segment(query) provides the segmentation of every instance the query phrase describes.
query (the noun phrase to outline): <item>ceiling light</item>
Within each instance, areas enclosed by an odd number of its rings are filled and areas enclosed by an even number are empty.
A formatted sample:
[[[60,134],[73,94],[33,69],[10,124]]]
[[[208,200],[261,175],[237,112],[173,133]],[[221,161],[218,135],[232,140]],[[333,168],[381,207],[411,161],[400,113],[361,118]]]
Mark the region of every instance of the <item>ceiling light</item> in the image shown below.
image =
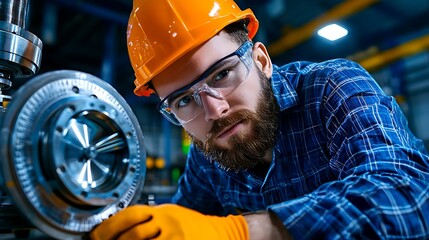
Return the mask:
[[[317,31],[317,34],[320,36],[332,41],[334,41],[347,35],[348,34],[348,30],[336,24],[331,24],[324,27]]]

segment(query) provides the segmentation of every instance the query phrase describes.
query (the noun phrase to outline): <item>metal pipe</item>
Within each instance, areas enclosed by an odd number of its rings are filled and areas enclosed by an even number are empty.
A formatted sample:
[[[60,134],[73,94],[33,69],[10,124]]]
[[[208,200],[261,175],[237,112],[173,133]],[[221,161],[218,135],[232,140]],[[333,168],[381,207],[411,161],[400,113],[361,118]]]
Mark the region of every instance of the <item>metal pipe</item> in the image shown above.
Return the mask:
[[[25,29],[28,10],[28,0],[0,0],[0,109],[4,108],[5,102],[9,101],[11,97],[7,95],[3,95],[2,90],[10,88],[12,85],[12,79],[22,77],[29,77],[36,73],[39,69],[41,60],[42,42],[39,38]]]
[[[0,21],[4,21],[9,23],[14,24],[22,28],[26,28],[26,22],[28,10],[28,1],[26,0],[5,0],[7,1],[2,0],[1,2],[0,0]]]
[[[379,69],[383,66],[387,64],[402,58],[421,52],[429,47],[429,34],[427,34],[414,39],[380,53],[374,56],[369,57],[359,62],[364,68],[371,72]]]

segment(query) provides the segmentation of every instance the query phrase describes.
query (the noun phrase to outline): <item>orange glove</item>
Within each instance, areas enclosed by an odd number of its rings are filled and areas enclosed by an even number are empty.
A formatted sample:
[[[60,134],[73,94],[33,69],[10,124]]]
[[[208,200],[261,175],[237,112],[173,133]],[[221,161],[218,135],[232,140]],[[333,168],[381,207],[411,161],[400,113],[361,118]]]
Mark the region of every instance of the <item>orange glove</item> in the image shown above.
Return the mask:
[[[91,231],[90,238],[95,240],[126,239],[131,239],[135,240],[140,239],[173,239],[177,240],[181,239],[188,240],[201,239],[210,240],[245,239],[249,239],[248,225],[244,217],[240,215],[229,215],[224,217],[204,215],[193,210],[178,205],[168,204],[155,206],[139,205],[132,206],[127,208],[108,219]]]

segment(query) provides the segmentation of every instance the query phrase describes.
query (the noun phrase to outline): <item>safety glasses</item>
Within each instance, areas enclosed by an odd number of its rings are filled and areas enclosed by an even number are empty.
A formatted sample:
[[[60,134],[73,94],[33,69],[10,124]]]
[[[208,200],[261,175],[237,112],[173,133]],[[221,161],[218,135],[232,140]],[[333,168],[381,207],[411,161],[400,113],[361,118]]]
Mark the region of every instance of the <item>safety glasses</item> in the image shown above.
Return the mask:
[[[187,123],[193,120],[197,117],[205,110],[201,98],[201,94],[204,93],[215,98],[222,99],[233,92],[242,82],[248,78],[252,64],[252,48],[253,44],[249,41],[247,41],[232,53],[222,58],[209,67],[201,76],[191,83],[171,93],[163,99],[157,106],[158,111],[172,123],[179,126]]]

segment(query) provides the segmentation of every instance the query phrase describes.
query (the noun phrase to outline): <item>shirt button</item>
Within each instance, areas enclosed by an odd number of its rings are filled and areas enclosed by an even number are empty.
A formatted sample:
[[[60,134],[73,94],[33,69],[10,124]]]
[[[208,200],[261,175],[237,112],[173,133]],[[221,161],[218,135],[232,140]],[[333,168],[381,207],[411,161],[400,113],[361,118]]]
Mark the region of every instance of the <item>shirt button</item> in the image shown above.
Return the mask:
[[[230,198],[229,194],[224,194],[223,197],[224,199],[228,200]]]

